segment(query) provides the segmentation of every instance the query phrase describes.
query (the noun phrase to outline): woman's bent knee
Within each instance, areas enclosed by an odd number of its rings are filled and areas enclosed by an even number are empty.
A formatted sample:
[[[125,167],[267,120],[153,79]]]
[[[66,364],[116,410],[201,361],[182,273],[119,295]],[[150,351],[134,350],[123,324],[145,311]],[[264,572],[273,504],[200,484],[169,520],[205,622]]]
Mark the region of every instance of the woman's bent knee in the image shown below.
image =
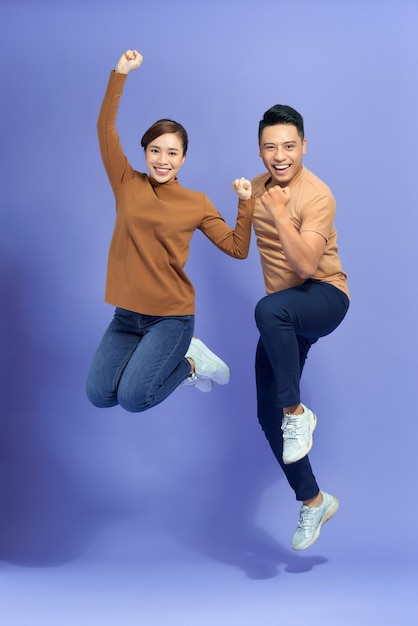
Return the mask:
[[[154,406],[152,403],[134,403],[121,401],[119,404],[122,408],[128,412],[133,413],[141,413],[146,411]]]
[[[118,404],[114,396],[111,397],[104,394],[99,393],[98,390],[87,387],[86,392],[87,397],[93,406],[100,408],[109,408],[114,406]]]
[[[131,413],[140,413],[145,411],[152,407],[154,404],[151,399],[148,398],[141,393],[134,393],[130,390],[124,392],[119,389],[118,394],[117,400],[119,405],[125,410]]]

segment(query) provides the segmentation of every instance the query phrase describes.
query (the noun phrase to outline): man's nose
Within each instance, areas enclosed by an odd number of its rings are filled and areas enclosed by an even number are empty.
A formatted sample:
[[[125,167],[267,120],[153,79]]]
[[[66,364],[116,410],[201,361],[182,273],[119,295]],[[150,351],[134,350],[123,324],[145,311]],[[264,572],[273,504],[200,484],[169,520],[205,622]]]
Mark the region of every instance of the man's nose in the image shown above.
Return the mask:
[[[284,152],[282,148],[281,147],[277,147],[274,155],[275,159],[280,161],[283,160],[284,156]]]

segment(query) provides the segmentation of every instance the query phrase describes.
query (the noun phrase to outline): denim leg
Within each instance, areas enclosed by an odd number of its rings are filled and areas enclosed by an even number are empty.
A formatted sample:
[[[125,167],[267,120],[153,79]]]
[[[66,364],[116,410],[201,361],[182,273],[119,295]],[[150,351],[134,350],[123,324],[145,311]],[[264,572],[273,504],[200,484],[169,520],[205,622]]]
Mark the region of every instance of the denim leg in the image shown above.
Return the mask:
[[[190,375],[191,367],[185,356],[193,335],[194,325],[194,316],[164,317],[156,318],[149,316],[143,316],[144,320],[142,325],[143,335],[127,364],[120,381],[117,394],[119,404],[129,412],[139,412],[144,411],[160,403],[166,398]]]
[[[86,383],[87,396],[94,405],[101,408],[110,407],[119,404],[128,411],[135,412],[145,411],[165,399],[190,373],[190,365],[185,357],[194,330],[194,316],[164,317],[147,316],[117,308],[113,319],[105,333],[93,359]]]
[[[319,493],[319,488],[312,470],[308,456],[290,465],[285,465],[282,460],[283,442],[281,427],[283,410],[277,400],[277,385],[275,377],[261,339],[260,339],[257,347],[256,358],[256,375],[258,419],[270,446],[286,477],[290,486],[294,490],[297,500],[302,501],[315,497]]]
[[[117,392],[121,377],[130,359],[141,339],[141,334],[138,327],[137,314],[122,310],[116,309],[113,319],[109,325],[94,355],[87,379],[86,388],[87,396],[94,406],[101,408],[111,407],[118,404]]]

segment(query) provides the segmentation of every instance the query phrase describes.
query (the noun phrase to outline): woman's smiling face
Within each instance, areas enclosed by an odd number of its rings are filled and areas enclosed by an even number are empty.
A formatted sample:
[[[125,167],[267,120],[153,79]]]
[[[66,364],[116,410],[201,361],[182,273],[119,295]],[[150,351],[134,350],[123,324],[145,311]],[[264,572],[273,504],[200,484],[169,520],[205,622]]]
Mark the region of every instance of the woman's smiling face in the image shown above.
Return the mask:
[[[185,160],[183,143],[181,138],[178,133],[167,133],[159,136],[146,147],[145,152],[145,157],[146,165],[151,177],[161,184],[169,181],[176,177]]]

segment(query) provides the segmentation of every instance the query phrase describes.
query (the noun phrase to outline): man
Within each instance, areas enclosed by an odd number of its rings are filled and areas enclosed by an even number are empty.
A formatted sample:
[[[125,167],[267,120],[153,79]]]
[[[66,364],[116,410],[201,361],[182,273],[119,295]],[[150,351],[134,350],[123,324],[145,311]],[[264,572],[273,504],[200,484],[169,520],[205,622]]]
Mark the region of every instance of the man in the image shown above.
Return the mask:
[[[306,549],[317,540],[323,524],[335,514],[338,508],[338,499],[319,489],[307,455],[312,446],[313,432],[316,425],[316,415],[300,401],[300,378],[309,349],[319,338],[332,332],[344,318],[349,306],[349,293],[345,274],[342,269],[337,246],[337,234],[334,227],[335,201],[328,186],[303,166],[303,156],[306,152],[303,117],[290,106],[275,105],[265,113],[259,125],[259,143],[260,155],[267,170],[252,181],[253,194],[255,198],[254,225],[267,294],[257,305],[255,315],[260,336],[256,356],[256,373],[258,417],[267,439],[298,500],[302,502],[298,526],[293,536],[292,547],[296,550]]]

